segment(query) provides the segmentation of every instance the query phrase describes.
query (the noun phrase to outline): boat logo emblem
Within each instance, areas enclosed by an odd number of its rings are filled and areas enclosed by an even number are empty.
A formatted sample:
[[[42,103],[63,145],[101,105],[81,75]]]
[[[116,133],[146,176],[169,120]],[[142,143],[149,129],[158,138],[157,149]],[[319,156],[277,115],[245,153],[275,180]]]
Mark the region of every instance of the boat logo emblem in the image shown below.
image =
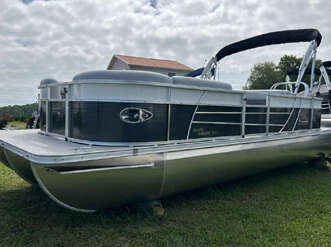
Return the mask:
[[[137,123],[141,123],[147,121],[153,117],[153,113],[147,110],[139,108],[131,107],[130,107],[123,109],[120,113],[120,119],[125,122],[128,123],[134,124]]]

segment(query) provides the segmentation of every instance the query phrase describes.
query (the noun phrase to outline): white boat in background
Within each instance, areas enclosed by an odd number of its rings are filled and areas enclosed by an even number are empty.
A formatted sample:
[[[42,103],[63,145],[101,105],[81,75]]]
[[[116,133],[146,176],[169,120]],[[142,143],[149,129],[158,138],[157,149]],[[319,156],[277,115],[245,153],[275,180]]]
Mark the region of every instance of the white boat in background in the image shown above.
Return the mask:
[[[314,71],[310,68],[306,70],[305,75],[310,75],[311,86],[311,90],[310,94],[323,99],[322,103],[321,118],[321,127],[331,127],[331,93],[330,95],[331,89],[331,84],[329,76],[331,75],[331,61],[324,61],[319,67],[314,69]],[[298,76],[300,70],[297,69],[287,71],[286,81],[290,81],[290,76]],[[293,88],[289,87],[288,90],[293,91]],[[317,79],[319,80],[314,80]]]
[[[313,91],[316,91],[316,95],[323,98],[322,105],[322,116],[321,123],[322,127],[331,127],[331,84],[330,80],[331,70],[331,61],[327,61],[323,62],[319,69],[320,69],[321,75],[319,79],[319,82]],[[324,85],[323,83],[324,80]]]
[[[140,201],[153,200],[184,191],[280,167],[303,162],[330,153],[331,130],[320,128],[322,99],[310,95],[312,86],[300,81],[310,60],[315,61],[316,52],[322,38],[318,30],[311,29],[274,32],[261,35],[228,45],[219,51],[205,67],[190,74],[200,74],[202,78],[184,77],[179,76],[169,77],[157,73],[136,71],[94,71],[78,74],[70,82],[60,82],[49,79],[42,80],[40,84],[40,130],[8,131],[0,132],[0,160],[28,182],[38,184],[49,197],[59,204],[70,209],[83,212],[93,212],[97,210]],[[300,67],[300,72],[295,82],[284,82],[276,84],[272,90],[233,90],[230,84],[213,80],[215,69],[219,60],[234,53],[262,46],[296,42],[310,42]],[[281,85],[291,85],[293,91],[276,89]],[[305,92],[299,93],[299,85],[304,85]]]

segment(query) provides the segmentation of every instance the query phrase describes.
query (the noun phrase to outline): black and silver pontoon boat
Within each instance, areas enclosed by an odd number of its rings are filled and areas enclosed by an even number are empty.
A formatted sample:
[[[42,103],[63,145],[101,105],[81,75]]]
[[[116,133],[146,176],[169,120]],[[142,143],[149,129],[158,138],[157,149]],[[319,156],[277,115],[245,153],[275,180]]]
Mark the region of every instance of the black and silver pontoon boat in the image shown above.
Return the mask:
[[[40,130],[0,131],[0,160],[28,182],[39,185],[47,195],[60,205],[77,211],[88,212],[134,202],[157,199],[176,193],[275,168],[305,161],[314,158],[320,153],[330,153],[331,130],[320,128],[321,114],[321,99],[311,96],[311,86],[300,81],[310,60],[315,60],[316,51],[321,41],[320,33],[313,29],[274,32],[258,36],[229,45],[220,50],[200,72],[202,78],[182,77],[178,76],[168,77],[157,73],[133,71],[95,71],[78,74],[70,82],[58,82],[49,78],[40,82]],[[296,81],[279,83],[271,90],[233,90],[230,84],[211,79],[219,60],[234,53],[261,46],[295,42],[311,42],[305,55]],[[276,89],[280,85],[292,85],[293,91]],[[299,95],[299,85],[304,85],[305,91]]]

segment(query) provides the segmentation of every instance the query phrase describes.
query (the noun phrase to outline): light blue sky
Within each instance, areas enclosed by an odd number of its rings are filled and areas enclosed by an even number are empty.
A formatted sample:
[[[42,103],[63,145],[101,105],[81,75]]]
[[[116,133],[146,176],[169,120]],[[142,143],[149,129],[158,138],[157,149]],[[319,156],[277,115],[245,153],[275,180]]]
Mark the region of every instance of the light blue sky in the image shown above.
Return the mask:
[[[0,0],[0,105],[31,103],[36,100],[37,88],[41,79],[48,77],[68,81],[76,74],[86,70],[105,69],[113,53],[158,58],[173,59],[195,68],[199,67],[222,47],[235,41],[266,32],[297,28],[318,28],[324,37],[318,53],[318,59],[331,59],[331,20],[328,15],[331,11],[331,2],[319,0],[272,0],[268,1],[256,0],[225,0],[221,1],[207,0],[120,0],[114,1],[100,0]],[[242,88],[254,63],[266,61],[277,61],[285,52],[301,56],[308,44],[302,44],[274,46],[243,52],[224,59],[220,64],[222,80],[232,83],[235,88]]]

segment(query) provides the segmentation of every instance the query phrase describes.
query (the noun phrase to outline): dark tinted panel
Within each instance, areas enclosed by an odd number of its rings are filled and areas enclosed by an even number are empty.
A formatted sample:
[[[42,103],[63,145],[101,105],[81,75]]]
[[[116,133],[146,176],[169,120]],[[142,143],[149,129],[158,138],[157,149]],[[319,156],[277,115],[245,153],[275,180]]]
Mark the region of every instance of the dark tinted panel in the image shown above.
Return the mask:
[[[229,122],[240,123],[242,118],[241,113],[237,114],[196,114],[194,120],[194,121],[198,121],[215,122]]]
[[[309,129],[310,125],[310,109],[301,109],[298,121],[296,127],[297,130],[304,129]]]
[[[314,109],[313,112],[313,128],[320,128],[321,124],[321,110]]]
[[[62,135],[66,134],[65,133],[65,102],[49,102],[50,121],[49,128],[49,132],[56,133]]]
[[[175,140],[186,139],[190,123],[192,119],[193,114],[196,107],[197,106],[183,105],[171,105],[170,129],[170,138],[171,140]]]
[[[291,113],[290,118],[286,125],[284,129],[284,131],[292,131],[298,115],[299,110],[297,109],[293,109],[292,114]]]
[[[125,103],[103,102],[71,102],[70,105],[71,114],[70,129],[70,136],[74,138],[79,139],[94,141],[119,142],[140,142],[165,141],[167,137],[168,108],[167,105],[155,104]],[[131,109],[134,108],[141,109],[143,113],[145,109],[153,115],[146,121],[135,123],[126,122],[120,119],[120,113],[127,109]]]
[[[264,126],[247,126],[246,124],[245,129],[245,134],[263,133],[267,132],[266,131],[266,127]]]
[[[213,137],[230,136],[241,135],[241,126],[239,125],[230,125],[210,124],[192,124],[192,126],[190,134],[190,138],[200,138]]]
[[[270,112],[286,113],[290,113],[291,112],[291,108],[270,108]]]
[[[282,128],[282,126],[269,126],[269,132],[279,132]]]
[[[285,124],[289,116],[289,114],[270,114],[270,124]]]
[[[221,106],[199,106],[198,108],[198,112],[240,112],[242,111],[242,107],[237,107]]]
[[[246,112],[267,112],[267,108],[261,107],[246,107]]]
[[[44,101],[41,102],[40,115],[40,128],[42,131],[46,131],[46,102]]]
[[[263,124],[267,123],[266,122],[266,114],[247,114],[246,117],[246,123]]]

